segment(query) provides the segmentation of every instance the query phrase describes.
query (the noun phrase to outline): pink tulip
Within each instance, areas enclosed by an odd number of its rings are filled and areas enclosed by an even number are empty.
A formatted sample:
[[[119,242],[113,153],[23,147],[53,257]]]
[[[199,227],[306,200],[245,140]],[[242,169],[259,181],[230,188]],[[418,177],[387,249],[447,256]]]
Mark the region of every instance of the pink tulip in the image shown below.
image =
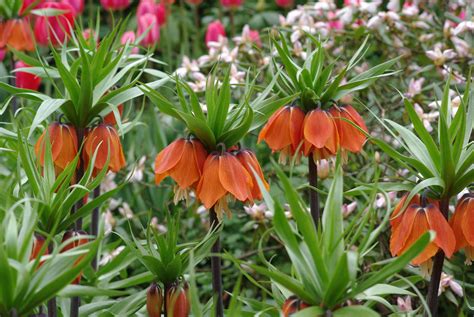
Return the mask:
[[[166,24],[168,12],[167,11],[166,5],[162,3],[160,3],[156,5],[155,10],[158,23],[159,26],[165,25]]]
[[[70,35],[75,21],[74,14],[75,10],[72,6],[66,3],[60,3],[47,1],[40,6],[41,9],[57,9],[65,12],[55,16],[38,16],[35,25],[34,30],[36,41],[41,45],[46,46],[50,43],[54,45],[57,45],[66,41]]]
[[[124,33],[121,38],[121,43],[122,45],[126,45],[127,43],[130,45],[135,43],[136,37],[134,32],[132,31],[128,31]],[[131,51],[132,54],[137,54],[138,52],[138,47],[133,47]]]
[[[123,10],[127,8],[130,4],[130,0],[100,0],[100,2],[103,8],[107,10],[117,11],[118,10]]]
[[[75,14],[76,16],[81,14],[83,12],[84,8],[84,0],[63,0],[60,2],[66,3],[70,5],[74,8]]]
[[[243,4],[243,0],[220,0],[221,5],[227,8],[235,8],[239,7]]]
[[[23,0],[22,6],[21,7],[19,11],[19,14],[20,16],[24,14],[27,9],[33,9],[40,5],[44,0]]]
[[[146,32],[147,32],[143,39],[141,41],[142,46],[152,46],[158,43],[160,38],[160,28],[157,19],[156,15],[148,13],[139,17],[138,22],[138,27],[137,34],[139,37]]]
[[[294,5],[294,1],[292,0],[275,0],[276,5],[283,8],[288,8],[293,6]]]
[[[27,72],[19,71],[15,73],[15,83],[16,87],[26,89],[34,90],[38,90],[41,83],[41,78],[33,74]],[[24,68],[31,67],[22,61],[19,61],[15,63],[15,69],[22,68]]]
[[[205,41],[207,46],[209,46],[209,42],[218,42],[220,37],[226,37],[226,33],[224,27],[220,21],[214,21],[209,24],[206,32]]]
[[[141,16],[147,13],[156,14],[157,8],[154,0],[141,0],[138,5],[136,13],[137,19]]]

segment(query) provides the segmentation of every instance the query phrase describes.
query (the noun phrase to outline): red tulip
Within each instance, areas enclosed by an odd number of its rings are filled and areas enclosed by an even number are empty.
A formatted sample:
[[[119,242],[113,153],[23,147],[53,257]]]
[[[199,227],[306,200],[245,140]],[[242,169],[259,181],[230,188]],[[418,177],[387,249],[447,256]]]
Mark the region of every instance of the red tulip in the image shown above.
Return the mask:
[[[34,30],[36,41],[40,44],[44,46],[51,44],[56,45],[64,43],[69,37],[74,26],[75,18],[74,19],[75,9],[69,4],[48,1],[41,5],[41,9],[54,9],[63,11],[65,12],[55,16],[41,16],[37,17]]]
[[[218,42],[220,37],[226,37],[226,34],[225,29],[223,25],[220,21],[214,21],[209,24],[206,32],[205,41],[207,46],[209,46],[209,42]]]
[[[23,18],[19,19],[14,19],[8,20],[4,23],[0,22],[0,48],[7,46],[10,46],[19,51],[31,51],[35,49],[33,38],[33,33],[28,18]]]
[[[84,0],[62,0],[61,2],[69,4],[70,6],[74,8],[74,13],[76,16],[81,14],[83,12],[84,8]]]
[[[147,46],[151,46],[155,45],[159,42],[160,36],[160,30],[158,22],[156,15],[148,13],[143,15],[138,18],[138,26],[137,35],[140,36],[146,32],[144,37],[141,42],[142,45]]]
[[[293,6],[294,4],[294,0],[275,0],[276,5],[283,8],[288,8]]]
[[[19,11],[19,15],[22,16],[25,12],[26,10],[30,10],[34,9],[41,4],[44,0],[23,0],[22,5]]]
[[[243,4],[243,0],[220,0],[221,5],[227,8],[236,8],[242,5]]]
[[[26,72],[22,71],[19,71],[15,72],[15,83],[16,87],[25,89],[38,90],[40,86],[41,82],[41,78],[33,74]],[[31,67],[22,61],[19,61],[15,63],[15,69],[24,68],[26,68]]]
[[[137,8],[136,15],[137,19],[141,16],[148,13],[155,14],[156,14],[156,9],[157,7],[154,0],[141,0]]]
[[[107,10],[117,11],[118,10],[123,10],[127,8],[130,4],[130,0],[100,0],[100,2],[103,8]]]
[[[155,8],[156,11],[156,15],[159,27],[160,26],[165,25],[167,20],[168,11],[165,4],[161,3],[158,3]]]
[[[80,246],[85,244],[89,241],[86,237],[81,239],[77,239],[67,244],[60,252],[62,253]],[[87,235],[87,233],[81,230],[79,231],[73,231],[72,230],[65,232],[65,233],[62,240],[63,243],[73,238],[74,237],[78,237]],[[71,284],[79,284],[79,283],[81,279],[82,273],[78,273],[80,274],[73,280]],[[84,255],[82,255],[75,261],[74,266],[78,263],[83,259]]]

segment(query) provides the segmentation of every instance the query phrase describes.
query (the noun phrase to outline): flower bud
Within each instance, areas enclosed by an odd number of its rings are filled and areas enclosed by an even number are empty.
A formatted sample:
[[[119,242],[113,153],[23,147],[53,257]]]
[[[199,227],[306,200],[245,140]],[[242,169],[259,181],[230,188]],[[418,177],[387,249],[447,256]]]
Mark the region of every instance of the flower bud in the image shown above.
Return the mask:
[[[156,283],[152,283],[149,288],[147,292],[147,296],[146,307],[148,313],[150,317],[160,317],[161,315],[163,300],[163,294],[161,288]]]
[[[188,300],[188,286],[185,281],[183,285],[175,284],[170,287],[166,295],[166,310],[169,317],[185,317],[189,316],[190,310],[190,304]]]

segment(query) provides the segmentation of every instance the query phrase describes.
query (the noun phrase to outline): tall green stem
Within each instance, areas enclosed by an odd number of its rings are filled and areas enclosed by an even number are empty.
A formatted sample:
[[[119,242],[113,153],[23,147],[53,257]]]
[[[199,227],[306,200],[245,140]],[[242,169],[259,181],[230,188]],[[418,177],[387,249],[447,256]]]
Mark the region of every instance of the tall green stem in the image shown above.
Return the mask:
[[[310,156],[308,159],[308,179],[310,187],[309,190],[310,206],[310,210],[313,221],[317,229],[320,223],[321,215],[319,205],[319,195],[316,189],[318,185],[317,174],[317,166],[312,157]]]
[[[214,255],[211,258],[212,282],[214,295],[215,317],[223,317],[224,315],[223,299],[222,280],[221,265],[221,261],[220,257],[216,254],[220,253],[221,247],[220,237],[218,236],[211,250]],[[214,209],[215,208],[210,208],[210,214],[211,230],[216,229],[220,224],[220,222]]]

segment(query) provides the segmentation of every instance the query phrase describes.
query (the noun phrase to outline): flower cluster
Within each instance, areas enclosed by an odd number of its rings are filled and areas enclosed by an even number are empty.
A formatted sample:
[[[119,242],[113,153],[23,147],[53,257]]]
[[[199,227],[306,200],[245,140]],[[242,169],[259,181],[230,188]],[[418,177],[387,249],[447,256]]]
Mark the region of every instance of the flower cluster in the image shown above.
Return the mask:
[[[220,217],[224,211],[229,213],[228,200],[232,198],[246,203],[250,203],[263,198],[258,184],[257,176],[268,189],[268,184],[264,181],[263,173],[254,153],[250,150],[231,148],[227,150],[208,152],[198,139],[190,138],[181,138],[170,144],[157,155],[155,162],[155,180],[158,185],[165,177],[170,176],[177,184],[175,188],[175,203],[183,199],[190,200],[190,191],[195,191],[197,198],[208,209],[213,207]]]
[[[363,145],[366,139],[365,132],[367,132],[367,128],[362,118],[353,107],[349,105],[343,106],[334,106],[328,110],[316,109],[312,110],[305,114],[301,107],[290,105],[282,108],[274,113],[261,131],[258,138],[259,142],[263,140],[269,145],[273,152],[280,152],[280,162],[285,163],[288,157],[296,156],[298,158],[302,153],[306,156],[312,156],[315,162],[328,159],[332,157],[340,150],[344,156],[349,152],[357,153],[361,151]]]

